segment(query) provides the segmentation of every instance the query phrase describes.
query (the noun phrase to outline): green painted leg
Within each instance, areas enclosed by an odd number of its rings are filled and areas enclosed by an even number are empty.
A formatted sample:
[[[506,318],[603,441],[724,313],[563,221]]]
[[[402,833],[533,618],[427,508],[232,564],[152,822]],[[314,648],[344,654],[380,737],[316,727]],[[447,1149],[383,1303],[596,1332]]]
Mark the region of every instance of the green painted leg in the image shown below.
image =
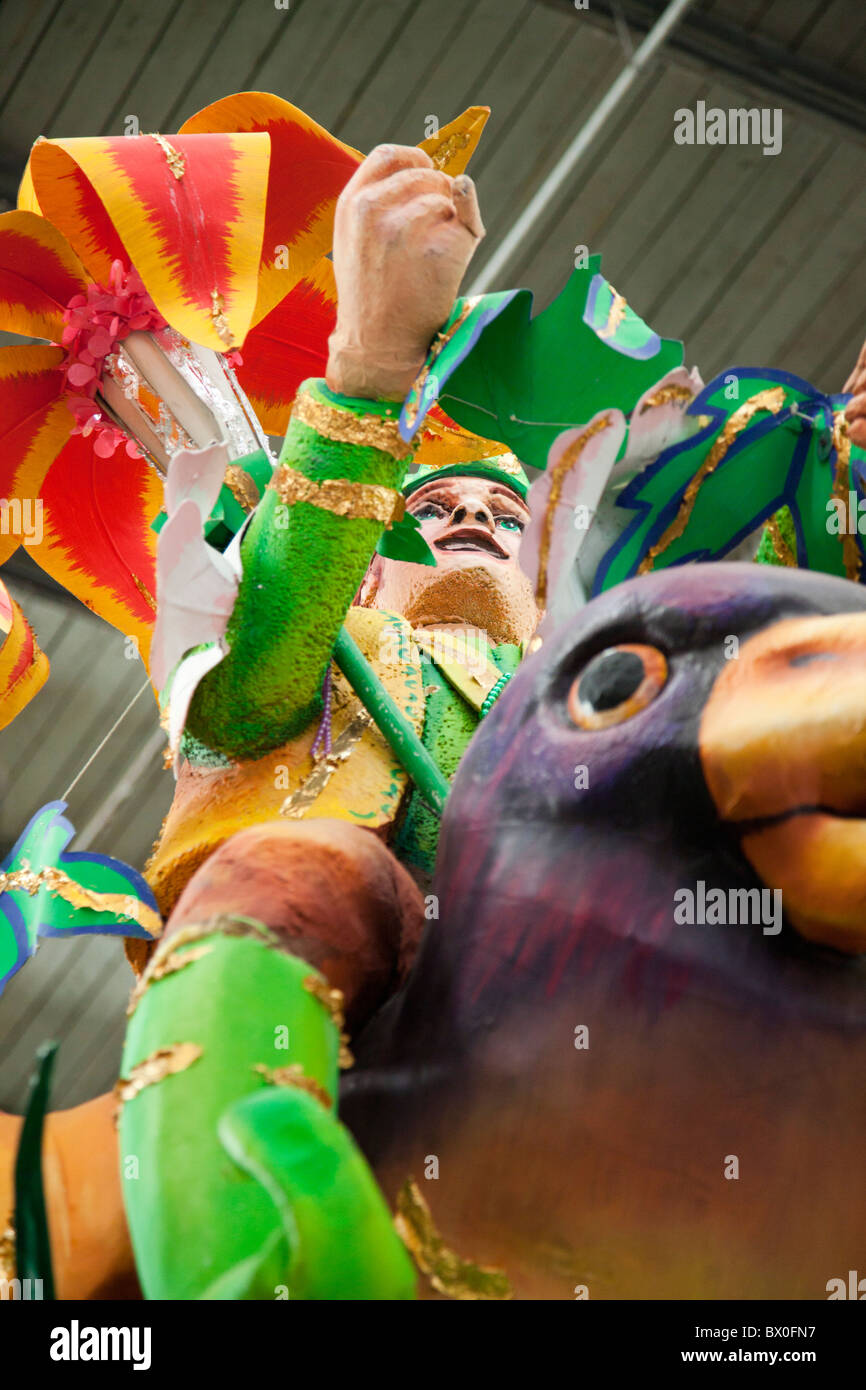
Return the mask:
[[[340,1034],[328,1009],[314,991],[323,978],[305,962],[278,949],[271,932],[244,919],[229,918],[181,930],[160,946],[149,968],[128,1028],[121,1078],[120,1158],[126,1209],[141,1284],[148,1299],[267,1298],[292,1297],[393,1297],[411,1290],[408,1260],[388,1222],[386,1209],[362,1158],[326,1103],[336,1098]]]
[[[299,1091],[279,1090],[254,1094],[230,1107],[219,1121],[218,1135],[232,1160],[267,1191],[278,1213],[282,1233],[277,1242],[272,1238],[255,1261],[232,1271],[203,1294],[203,1298],[406,1299],[415,1296],[415,1275],[408,1256],[396,1233],[387,1207],[366,1162],[343,1125],[313,1097]],[[275,1279],[281,1258],[284,1277]]]

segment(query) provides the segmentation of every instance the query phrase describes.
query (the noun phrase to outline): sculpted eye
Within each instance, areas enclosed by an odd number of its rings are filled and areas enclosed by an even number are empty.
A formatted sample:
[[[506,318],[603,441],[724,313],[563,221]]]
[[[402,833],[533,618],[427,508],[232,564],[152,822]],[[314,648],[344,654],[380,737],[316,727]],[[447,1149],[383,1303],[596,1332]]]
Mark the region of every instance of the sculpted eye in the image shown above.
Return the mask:
[[[509,514],[505,514],[496,518],[495,524],[503,529],[516,532],[522,532],[524,528],[523,522],[515,516]]]
[[[578,727],[589,730],[598,730],[623,722],[650,704],[665,685],[667,678],[667,661],[657,648],[638,644],[623,644],[604,650],[593,658],[571,685],[567,700],[568,715]]]

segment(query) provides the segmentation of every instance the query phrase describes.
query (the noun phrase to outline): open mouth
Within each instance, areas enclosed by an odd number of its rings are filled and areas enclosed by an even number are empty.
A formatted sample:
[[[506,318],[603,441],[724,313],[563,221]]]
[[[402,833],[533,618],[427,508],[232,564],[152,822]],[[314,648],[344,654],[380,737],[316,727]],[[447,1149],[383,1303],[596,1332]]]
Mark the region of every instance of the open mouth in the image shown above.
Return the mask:
[[[495,539],[490,533],[479,528],[460,528],[449,533],[433,543],[436,549],[446,551],[461,551],[488,554],[498,559],[509,560],[508,552]]]

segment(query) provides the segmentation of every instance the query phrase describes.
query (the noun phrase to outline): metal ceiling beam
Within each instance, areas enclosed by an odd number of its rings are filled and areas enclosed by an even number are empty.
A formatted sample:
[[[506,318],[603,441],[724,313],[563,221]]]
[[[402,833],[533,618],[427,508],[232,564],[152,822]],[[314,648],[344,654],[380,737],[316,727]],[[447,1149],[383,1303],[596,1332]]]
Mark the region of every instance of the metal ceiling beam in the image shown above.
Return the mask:
[[[767,95],[822,115],[862,137],[866,135],[866,89],[861,81],[848,77],[827,64],[805,57],[757,31],[749,32],[714,13],[693,9],[670,36],[667,49],[690,57],[712,70],[715,77],[723,73],[752,85]],[[572,0],[541,0],[549,8],[570,13],[577,23],[591,23],[616,33],[617,12],[637,35],[648,33],[665,9],[665,4],[648,0],[592,0],[589,9],[576,11]]]

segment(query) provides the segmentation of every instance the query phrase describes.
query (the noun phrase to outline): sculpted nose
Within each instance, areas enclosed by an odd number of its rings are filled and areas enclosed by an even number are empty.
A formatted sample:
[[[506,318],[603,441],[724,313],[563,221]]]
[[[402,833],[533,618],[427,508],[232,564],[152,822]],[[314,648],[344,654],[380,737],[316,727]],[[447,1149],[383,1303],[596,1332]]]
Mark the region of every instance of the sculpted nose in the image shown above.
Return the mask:
[[[495,529],[492,514],[488,508],[481,503],[476,503],[471,510],[461,503],[453,510],[449,520],[450,526],[457,526],[467,524],[475,524],[483,526],[492,531]]]

